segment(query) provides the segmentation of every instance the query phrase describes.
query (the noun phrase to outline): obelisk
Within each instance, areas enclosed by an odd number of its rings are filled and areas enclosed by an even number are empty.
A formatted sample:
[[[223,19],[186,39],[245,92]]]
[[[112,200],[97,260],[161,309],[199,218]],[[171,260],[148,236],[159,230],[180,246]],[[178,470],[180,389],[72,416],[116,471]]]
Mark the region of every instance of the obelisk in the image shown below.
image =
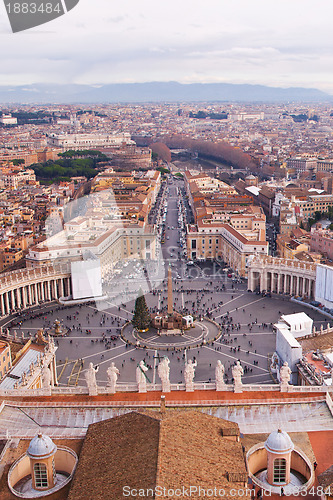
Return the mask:
[[[168,297],[167,308],[168,316],[171,317],[173,316],[173,303],[172,284],[172,280],[171,267],[169,264],[168,273]]]

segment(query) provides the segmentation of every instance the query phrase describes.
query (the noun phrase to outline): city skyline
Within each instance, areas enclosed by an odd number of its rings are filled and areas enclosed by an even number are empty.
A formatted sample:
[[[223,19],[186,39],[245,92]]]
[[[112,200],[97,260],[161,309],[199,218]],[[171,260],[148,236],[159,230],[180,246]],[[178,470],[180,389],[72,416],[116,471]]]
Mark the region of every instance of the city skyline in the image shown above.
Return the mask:
[[[330,71],[332,64],[332,42],[328,36],[330,20],[333,8],[332,4],[325,0],[321,1],[315,10],[312,2],[296,0],[291,4],[283,0],[278,3],[256,0],[250,3],[243,0],[229,3],[212,0],[206,3],[184,1],[180,4],[172,1],[167,4],[157,4],[149,0],[140,5],[130,0],[121,4],[111,4],[105,0],[100,0],[93,8],[87,0],[81,0],[72,11],[48,24],[12,35],[3,3],[0,25],[2,72],[0,76],[0,85],[29,85],[37,83],[46,83],[100,85],[110,83],[123,83],[157,81],[178,81],[182,83],[244,83],[283,87],[295,86],[317,88],[333,95]]]

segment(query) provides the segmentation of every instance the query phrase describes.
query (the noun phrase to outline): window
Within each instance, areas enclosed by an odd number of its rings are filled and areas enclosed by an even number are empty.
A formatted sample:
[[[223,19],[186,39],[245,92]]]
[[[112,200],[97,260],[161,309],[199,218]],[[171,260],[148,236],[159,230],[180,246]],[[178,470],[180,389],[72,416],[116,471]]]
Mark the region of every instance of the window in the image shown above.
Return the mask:
[[[285,483],[286,477],[286,459],[282,458],[280,459],[276,459],[274,460],[273,477],[273,482],[276,483]]]
[[[36,488],[47,488],[48,486],[47,473],[47,469],[45,464],[41,463],[36,463],[34,464],[34,468],[35,484]]]
[[[56,476],[55,461],[53,456],[52,460],[52,464],[53,480],[55,484],[56,481]]]

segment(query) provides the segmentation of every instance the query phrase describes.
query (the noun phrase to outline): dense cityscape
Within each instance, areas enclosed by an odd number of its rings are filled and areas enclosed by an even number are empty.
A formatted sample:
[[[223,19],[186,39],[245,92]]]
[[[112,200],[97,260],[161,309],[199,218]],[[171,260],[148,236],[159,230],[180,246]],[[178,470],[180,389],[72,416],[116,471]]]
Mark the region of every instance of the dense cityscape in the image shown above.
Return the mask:
[[[0,117],[0,403],[0,500],[19,498],[79,499],[157,497],[227,498],[281,496],[330,499],[333,480],[333,403],[332,398],[333,350],[333,107],[328,103],[173,102],[120,104],[1,104]],[[197,461],[202,448],[202,465]]]

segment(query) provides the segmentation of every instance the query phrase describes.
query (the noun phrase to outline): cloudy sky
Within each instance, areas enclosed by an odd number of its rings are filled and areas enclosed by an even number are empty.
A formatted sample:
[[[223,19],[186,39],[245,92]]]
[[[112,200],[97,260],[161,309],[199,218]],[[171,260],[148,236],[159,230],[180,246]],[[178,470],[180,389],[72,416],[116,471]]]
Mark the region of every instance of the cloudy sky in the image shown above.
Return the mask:
[[[75,83],[96,85],[106,83],[162,81],[176,80],[183,83],[202,82],[255,83],[273,86],[294,86],[315,87],[333,94],[333,39],[332,32],[333,0],[212,0],[124,0],[116,2],[111,0],[80,0],[79,4],[67,14],[42,26],[12,35],[3,2],[0,6],[0,85],[44,83]]]

